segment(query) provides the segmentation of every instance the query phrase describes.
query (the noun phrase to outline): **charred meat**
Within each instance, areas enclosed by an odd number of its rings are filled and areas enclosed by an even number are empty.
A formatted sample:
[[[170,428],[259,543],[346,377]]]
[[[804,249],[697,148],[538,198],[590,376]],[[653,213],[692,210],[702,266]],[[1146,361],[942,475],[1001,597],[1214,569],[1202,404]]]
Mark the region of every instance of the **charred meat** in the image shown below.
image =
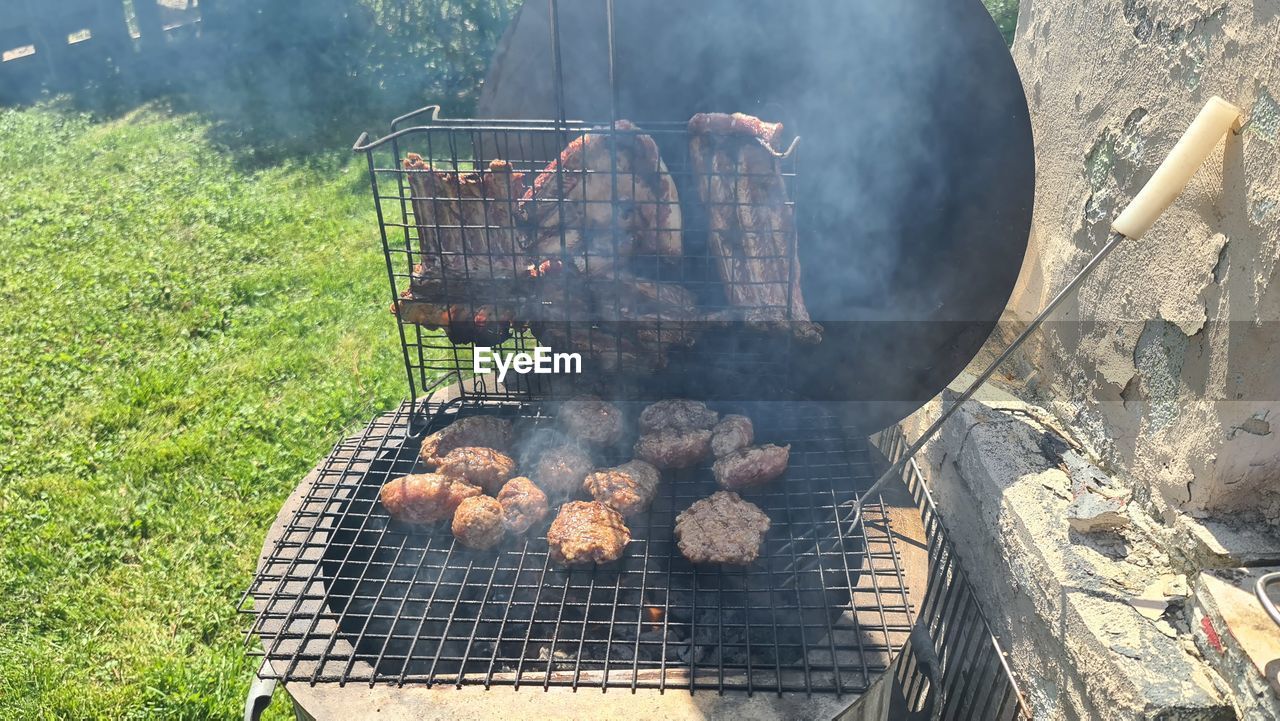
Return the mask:
[[[403,163],[418,227],[419,258],[410,287],[393,308],[403,320],[432,328],[445,328],[451,342],[497,345],[507,338],[518,311],[516,299],[495,297],[514,294],[514,281],[524,265],[515,219],[517,202],[524,192],[523,176],[503,160],[493,160],[485,171],[474,173],[435,169],[419,155],[408,153]],[[441,302],[446,287],[454,297],[462,294],[485,298],[488,304],[475,307]]]
[[[743,114],[699,113],[689,121],[690,149],[696,184],[710,221],[709,247],[716,260],[729,307],[742,311],[742,319],[765,330],[779,329],[788,331],[801,341],[815,343],[821,340],[821,326],[812,323],[801,290],[796,227],[779,161],[787,156],[778,146],[783,126]]]
[[[506,530],[515,535],[522,534],[545,518],[549,511],[547,495],[529,479],[521,476],[508,480],[497,494],[497,500],[502,508]]]
[[[659,431],[645,434],[638,439],[634,447],[634,456],[660,469],[676,469],[692,467],[710,456],[712,432],[706,429],[680,430],[668,428]]]
[[[611,446],[620,440],[624,431],[624,420],[622,411],[614,405],[595,397],[588,396],[567,401],[561,405],[557,418],[567,434],[582,443],[597,447]]]
[[[712,452],[717,457],[725,456],[733,452],[751,445],[754,439],[754,429],[752,421],[746,416],[734,414],[724,416],[712,430]]]
[[[392,518],[406,523],[417,524],[427,524],[451,518],[457,508],[465,499],[481,495],[482,489],[459,480],[433,473],[404,476],[388,482],[381,488],[380,499]]]
[[[464,446],[449,451],[440,461],[435,472],[439,474],[459,479],[482,488],[486,493],[496,494],[506,481],[515,475],[516,467],[515,461],[505,454],[491,448]]]
[[[595,471],[587,476],[584,482],[584,487],[595,500],[613,508],[624,516],[630,516],[646,511],[656,495],[660,477],[659,470],[652,465],[640,460],[633,460],[616,467]]]
[[[742,448],[716,460],[711,469],[718,483],[724,488],[730,490],[749,490],[766,484],[782,475],[788,467],[790,446],[766,445]]]
[[[641,411],[639,425],[642,432],[647,433],[669,429],[681,431],[696,429],[711,429],[716,423],[719,417],[715,411],[709,409],[704,402],[683,399],[668,399],[651,404]]]
[[[547,535],[550,557],[557,562],[568,565],[611,562],[620,558],[631,538],[630,533],[620,513],[607,505],[597,502],[574,501],[564,505],[548,530]]]
[[[656,143],[627,120],[618,120],[612,132],[596,129],[573,140],[535,179],[520,201],[518,213],[521,221],[529,227],[530,240],[529,253],[535,261],[563,257],[585,275],[608,275],[623,258],[638,253],[677,257],[682,254],[681,213],[675,185],[659,155]]]
[[[548,494],[557,497],[569,497],[581,491],[584,478],[595,468],[589,452],[574,443],[567,443],[563,445],[552,447],[543,452],[533,467],[530,476],[534,483]]]
[[[770,519],[756,505],[742,499],[737,493],[720,491],[711,496],[696,502],[679,514],[676,520],[674,532],[680,552],[691,562],[697,564],[710,564],[743,565],[750,564],[758,558],[765,534],[771,525]]]
[[[459,542],[470,548],[481,550],[491,548],[501,541],[505,532],[503,509],[499,502],[492,497],[481,495],[465,499],[458,506],[452,518],[451,527],[452,532]]]
[[[483,447],[505,452],[510,449],[512,438],[512,426],[509,420],[488,416],[473,416],[458,420],[425,438],[420,448],[420,456],[430,469],[436,468],[445,455],[456,448],[465,447]]]
[[[527,321],[540,343],[551,347],[571,349],[591,358],[605,370],[652,371],[666,367],[671,350],[693,346],[696,340],[701,317],[694,294],[677,283],[642,278],[620,269],[608,277],[594,278],[551,261],[542,263],[536,271],[536,292],[541,302]]]

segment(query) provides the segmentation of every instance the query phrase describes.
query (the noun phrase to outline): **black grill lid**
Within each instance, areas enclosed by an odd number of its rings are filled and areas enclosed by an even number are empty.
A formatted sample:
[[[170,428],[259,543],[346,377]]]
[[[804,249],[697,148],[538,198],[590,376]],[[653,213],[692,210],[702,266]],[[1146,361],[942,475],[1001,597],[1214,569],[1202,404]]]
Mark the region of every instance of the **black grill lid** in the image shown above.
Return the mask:
[[[905,0],[901,1],[627,0],[615,3],[617,114],[635,121],[681,121],[700,111],[746,112],[782,122],[803,138],[797,197],[804,293],[813,317],[827,328],[824,343],[795,360],[803,398],[852,402],[847,411],[869,429],[879,428],[917,409],[953,379],[973,357],[1002,313],[1015,283],[1026,247],[1034,190],[1034,162],[1030,124],[1021,82],[1000,35],[979,0]],[[508,30],[491,65],[476,113],[482,118],[553,119],[557,114],[548,1],[530,0]],[[611,113],[605,0],[558,0],[565,111],[570,119],[607,120]]]

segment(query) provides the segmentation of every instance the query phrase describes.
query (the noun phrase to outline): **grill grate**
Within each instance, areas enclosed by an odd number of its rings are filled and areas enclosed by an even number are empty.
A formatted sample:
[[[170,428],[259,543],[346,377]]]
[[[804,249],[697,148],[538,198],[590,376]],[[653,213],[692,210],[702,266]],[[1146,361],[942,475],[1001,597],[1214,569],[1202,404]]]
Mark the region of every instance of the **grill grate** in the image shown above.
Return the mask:
[[[488,553],[456,546],[447,527],[412,528],[390,521],[376,497],[384,481],[414,470],[421,433],[407,435],[414,409],[408,402],[335,448],[288,519],[279,539],[263,559],[244,605],[255,616],[249,637],[259,639],[266,662],[261,675],[289,682],[541,686],[856,694],[866,691],[906,640],[913,620],[899,560],[882,506],[869,508],[860,527],[851,529],[847,505],[876,477],[879,453],[812,404],[769,403],[751,410],[761,440],[793,444],[789,472],[773,488],[750,496],[774,521],[759,561],[745,569],[695,568],[681,557],[671,534],[675,514],[716,488],[707,468],[666,475],[658,497],[648,514],[631,519],[633,539],[623,559],[610,565],[568,570],[548,561],[543,526]],[[532,403],[464,402],[434,409],[435,426],[469,413],[499,413],[532,428],[551,422],[541,405]]]

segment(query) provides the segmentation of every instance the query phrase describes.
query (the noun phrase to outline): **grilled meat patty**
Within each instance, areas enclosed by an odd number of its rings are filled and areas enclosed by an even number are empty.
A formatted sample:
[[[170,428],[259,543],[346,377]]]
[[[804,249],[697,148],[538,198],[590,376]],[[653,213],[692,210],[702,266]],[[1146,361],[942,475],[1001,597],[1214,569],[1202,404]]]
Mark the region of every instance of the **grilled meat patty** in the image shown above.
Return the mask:
[[[501,506],[507,531],[517,535],[526,532],[529,528],[543,520],[549,512],[547,495],[528,478],[521,476],[513,478],[505,483],[497,495],[497,501]]]
[[[646,407],[640,414],[639,425],[642,433],[650,433],[667,429],[681,430],[702,429],[711,429],[718,420],[718,413],[709,409],[703,402],[684,399],[669,399],[656,402]]]
[[[468,547],[481,550],[491,548],[501,541],[505,532],[503,508],[498,501],[488,496],[480,495],[465,499],[458,506],[453,516],[451,526],[452,532],[459,542]]]
[[[435,471],[440,474],[456,478],[480,487],[487,493],[495,495],[505,482],[516,474],[516,462],[505,454],[490,448],[465,446],[451,450],[442,457]]]
[[[570,565],[593,563],[607,563],[620,558],[631,537],[620,513],[612,508],[600,502],[573,501],[564,505],[548,530],[547,535],[550,557],[559,563]]]
[[[589,452],[574,443],[566,443],[562,445],[552,447],[543,452],[533,467],[530,476],[534,483],[551,496],[566,497],[574,495],[582,489],[583,480],[595,468]]]
[[[676,469],[694,466],[709,456],[711,451],[712,432],[706,429],[680,430],[668,428],[641,436],[633,448],[635,457],[647,462],[660,469]]]
[[[512,426],[509,420],[488,416],[473,416],[458,420],[425,438],[421,446],[420,455],[429,468],[436,468],[445,455],[457,447],[483,447],[505,452],[510,450],[512,439]]]
[[[677,516],[674,532],[680,552],[693,564],[716,563],[732,565],[747,565],[758,558],[765,534],[771,524],[770,519],[754,504],[744,500],[737,493],[720,491],[707,498],[697,501]]]
[[[482,494],[482,490],[461,480],[433,473],[410,475],[394,479],[385,484],[380,491],[380,498],[391,517],[399,521],[416,524],[432,523],[450,518],[463,500]]]
[[[643,460],[633,460],[616,467],[595,471],[587,476],[584,482],[584,488],[597,501],[612,507],[624,516],[629,516],[646,511],[656,495],[660,476],[658,469]]]
[[[588,396],[563,402],[557,417],[567,434],[582,443],[597,447],[605,447],[618,443],[624,432],[624,419],[622,411],[612,404],[595,397]]]
[[[788,467],[790,445],[780,446],[770,444],[752,446],[740,449],[716,460],[711,469],[721,487],[730,490],[749,490],[763,485],[782,475]]]
[[[711,445],[713,454],[717,457],[725,456],[735,451],[750,446],[754,439],[754,429],[752,421],[746,416],[734,414],[726,415],[713,427]]]

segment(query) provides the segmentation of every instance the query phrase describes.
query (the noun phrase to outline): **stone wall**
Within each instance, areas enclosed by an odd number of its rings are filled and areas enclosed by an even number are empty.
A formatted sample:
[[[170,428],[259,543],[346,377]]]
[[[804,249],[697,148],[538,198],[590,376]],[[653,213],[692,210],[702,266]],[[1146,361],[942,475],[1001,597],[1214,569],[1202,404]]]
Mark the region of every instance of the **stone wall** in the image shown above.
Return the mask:
[[[1184,194],[1142,241],[1123,245],[1061,309],[1020,368],[1036,369],[1025,392],[1064,420],[1101,458],[1159,506],[1177,508],[1198,516],[1258,512],[1273,524],[1280,523],[1280,218],[1280,4],[1273,0],[1095,0],[1023,0],[1013,49],[1031,109],[1037,145],[1037,205],[1030,247],[1009,315],[1027,321],[1107,239],[1109,223],[1148,178],[1207,99],[1216,94],[1244,108],[1253,123],[1224,143]]]

